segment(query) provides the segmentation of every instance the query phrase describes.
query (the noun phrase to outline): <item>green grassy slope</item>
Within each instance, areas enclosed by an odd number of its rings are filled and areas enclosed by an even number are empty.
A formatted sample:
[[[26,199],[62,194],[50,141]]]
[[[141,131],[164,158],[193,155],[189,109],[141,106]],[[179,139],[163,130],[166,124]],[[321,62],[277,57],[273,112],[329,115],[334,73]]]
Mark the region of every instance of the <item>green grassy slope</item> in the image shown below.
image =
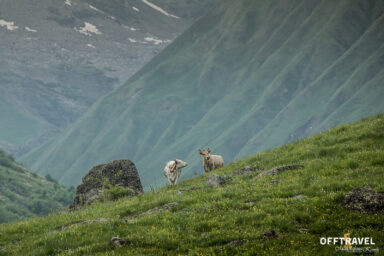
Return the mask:
[[[48,180],[36,174],[31,172],[19,164],[15,162],[13,158],[4,154],[4,152],[0,150],[0,223],[18,220],[25,218],[46,215],[54,211],[61,210],[73,202],[74,194],[75,193],[74,189],[67,189],[52,179]]]
[[[201,159],[196,150],[208,146],[216,153],[222,154],[226,162],[274,147],[325,130],[342,122],[350,122],[384,111],[384,102],[381,98],[384,93],[382,84],[384,73],[384,29],[384,1],[268,1],[264,0],[252,1],[223,1],[181,36],[118,90],[110,94],[95,105],[85,116],[56,139],[22,158],[23,163],[44,174],[48,172],[65,184],[78,184],[82,176],[94,165],[118,158],[131,158],[137,166],[144,185],[162,185],[162,169],[165,162],[176,157],[188,161],[190,167],[186,171],[187,177],[202,172]]]
[[[54,214],[44,218],[32,219],[0,226],[0,255],[188,255],[340,255],[333,246],[322,246],[319,242],[321,237],[342,237],[346,233],[350,233],[352,237],[372,237],[376,245],[371,247],[382,249],[384,245],[384,234],[382,228],[384,217],[383,213],[372,215],[348,211],[340,205],[345,194],[356,187],[367,185],[379,191],[383,191],[384,115],[380,115],[349,125],[342,125],[324,133],[270,150],[230,164],[213,172],[233,178],[228,184],[218,188],[209,187],[206,182],[211,173],[183,182],[173,187],[167,187],[132,198],[103,204],[95,204],[77,212]],[[272,177],[257,178],[257,173],[242,176],[230,176],[234,171],[248,165],[255,165],[266,169],[293,163],[305,165],[304,169],[288,170]],[[181,203],[170,210],[137,218],[129,223],[122,222],[124,218],[135,216],[148,210],[172,202]],[[116,249],[109,246],[108,242],[114,235],[129,241],[129,245]],[[280,237],[274,240],[263,240],[260,235],[269,228],[279,231]],[[238,247],[228,246],[227,243],[237,239],[246,239],[250,241]],[[271,179],[280,180],[281,184],[270,184]],[[302,228],[308,229],[304,234],[298,231]],[[296,195],[302,195],[302,199],[295,199]],[[177,192],[183,190],[182,194]]]

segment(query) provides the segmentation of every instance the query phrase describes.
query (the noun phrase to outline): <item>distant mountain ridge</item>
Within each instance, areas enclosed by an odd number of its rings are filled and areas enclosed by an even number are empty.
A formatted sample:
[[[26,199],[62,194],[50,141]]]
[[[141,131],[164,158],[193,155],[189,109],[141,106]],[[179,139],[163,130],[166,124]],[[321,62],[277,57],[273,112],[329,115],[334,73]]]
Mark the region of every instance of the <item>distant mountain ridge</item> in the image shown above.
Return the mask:
[[[0,3],[0,147],[16,156],[22,155],[46,141],[80,117],[87,109],[101,97],[119,86],[159,52],[213,5],[217,0],[200,1],[172,0],[145,1],[139,0],[126,1],[84,0],[37,1],[21,0],[17,1],[5,0]]]
[[[77,122],[58,137],[22,158],[23,162],[42,173],[50,173],[65,184],[78,184],[81,176],[93,165],[113,159],[128,157],[135,162],[144,185],[161,185],[166,184],[161,171],[166,161],[176,157],[190,163],[183,171],[182,179],[203,171],[198,149],[209,146],[213,153],[221,154],[226,162],[323,131],[340,123],[349,122],[384,111],[384,88],[382,84],[384,77],[384,1],[373,1],[271,1],[264,0],[252,1],[243,0],[238,1],[223,1],[195,24],[118,89],[101,100]]]

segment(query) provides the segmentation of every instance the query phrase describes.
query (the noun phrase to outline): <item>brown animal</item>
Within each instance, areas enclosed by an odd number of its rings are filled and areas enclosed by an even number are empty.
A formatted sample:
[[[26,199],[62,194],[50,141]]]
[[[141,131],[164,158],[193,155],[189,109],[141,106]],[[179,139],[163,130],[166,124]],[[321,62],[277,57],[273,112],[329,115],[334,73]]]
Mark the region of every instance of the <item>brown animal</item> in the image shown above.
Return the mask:
[[[206,150],[199,150],[199,154],[202,156],[203,160],[203,167],[205,172],[209,172],[215,169],[220,168],[224,166],[224,162],[222,156],[218,155],[210,155],[211,151],[209,148]]]

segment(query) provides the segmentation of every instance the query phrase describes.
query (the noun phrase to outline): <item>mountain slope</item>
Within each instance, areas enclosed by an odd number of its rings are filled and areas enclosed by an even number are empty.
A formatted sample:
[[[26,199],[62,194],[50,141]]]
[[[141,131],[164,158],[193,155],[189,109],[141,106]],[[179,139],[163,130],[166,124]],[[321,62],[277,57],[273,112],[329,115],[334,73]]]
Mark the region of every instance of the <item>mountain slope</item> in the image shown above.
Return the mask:
[[[12,111],[0,109],[0,146],[15,155],[19,156],[36,147],[59,132],[79,117],[102,96],[120,85],[159,52],[213,5],[217,0],[199,1],[195,0],[191,1],[160,0],[155,2],[138,0],[129,1],[114,1],[66,0],[56,1],[43,0],[35,2],[27,0],[14,1],[6,0],[0,2],[0,96],[0,105],[11,105]],[[12,121],[8,119],[7,115],[13,115]],[[24,127],[32,127],[29,131]]]
[[[132,159],[138,167],[143,182],[146,186],[163,184],[162,171],[165,162],[176,157],[188,161],[190,168],[184,172],[185,178],[202,172],[201,160],[197,149],[209,146],[215,153],[222,154],[226,162],[322,131],[341,122],[351,122],[363,117],[384,111],[384,101],[380,100],[384,93],[382,84],[384,73],[384,3],[380,1],[282,1],[243,1],[223,1],[195,24],[135,75],[122,87],[108,95],[90,109],[84,117],[57,138],[22,158],[23,163],[42,173],[50,173],[65,184],[77,184],[82,176],[94,165],[123,157]]]
[[[349,191],[362,186],[369,186],[377,191],[383,191],[384,116],[380,115],[351,125],[342,125],[327,132],[232,163],[214,172],[231,179],[229,183],[216,189],[205,184],[211,173],[168,187],[140,195],[136,198],[127,198],[114,202],[92,205],[85,209],[69,213],[54,214],[46,218],[38,218],[16,223],[5,224],[0,227],[0,255],[27,255],[31,256],[44,255],[342,255],[347,253],[335,250],[341,245],[320,245],[320,237],[342,237],[349,232],[351,238],[371,237],[375,245],[370,245],[370,249],[379,248],[379,256],[384,244],[384,235],[383,231],[384,213],[370,214],[349,211],[342,207],[343,198]],[[303,169],[287,170],[272,177],[258,177],[259,171],[241,176],[232,176],[233,172],[246,166],[257,166],[266,169],[294,163],[304,165]],[[108,244],[112,237],[120,237],[128,242],[124,247],[116,248]],[[272,228],[279,233],[278,239],[263,239],[262,234]],[[174,205],[170,210],[159,212],[152,210],[163,205]]]
[[[0,149],[0,223],[13,221],[22,219],[23,218],[46,215],[54,211],[60,210],[70,205],[73,201],[75,191],[73,188],[68,190],[48,176],[48,178],[44,178],[28,170],[13,160],[13,158],[6,155]]]

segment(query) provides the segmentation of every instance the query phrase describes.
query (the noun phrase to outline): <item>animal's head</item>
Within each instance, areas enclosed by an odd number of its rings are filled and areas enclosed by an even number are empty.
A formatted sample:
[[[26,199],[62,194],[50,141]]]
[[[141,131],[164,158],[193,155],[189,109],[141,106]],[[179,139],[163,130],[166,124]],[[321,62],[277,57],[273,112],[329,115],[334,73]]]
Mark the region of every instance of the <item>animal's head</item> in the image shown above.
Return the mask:
[[[189,165],[187,163],[183,161],[178,159],[174,159],[175,165],[177,168],[183,168],[187,166]]]
[[[200,150],[199,148],[199,154],[204,158],[207,160],[211,159],[210,158],[211,149],[210,151],[209,147],[208,149]]]

